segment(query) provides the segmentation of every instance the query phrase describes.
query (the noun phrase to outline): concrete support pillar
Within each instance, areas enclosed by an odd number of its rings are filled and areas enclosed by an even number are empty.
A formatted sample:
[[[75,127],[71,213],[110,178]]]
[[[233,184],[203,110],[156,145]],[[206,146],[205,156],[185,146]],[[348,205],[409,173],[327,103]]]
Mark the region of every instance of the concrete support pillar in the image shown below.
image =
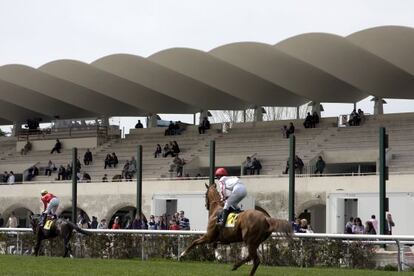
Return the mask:
[[[157,126],[157,114],[149,114],[147,122],[147,128],[156,128]]]
[[[300,116],[299,112],[300,114],[300,106],[297,106],[296,109],[296,119],[299,119],[299,114]]]
[[[208,118],[208,110],[201,110],[200,113],[199,124],[200,126],[202,122],[205,117]]]
[[[22,123],[20,122],[15,122],[13,123],[12,136],[16,137],[21,129],[22,129],[21,127]]]
[[[263,121],[263,113],[262,108],[260,105],[259,107],[255,107],[254,112],[254,122],[259,122]]]
[[[109,117],[107,116],[103,116],[102,119],[102,126],[110,127],[109,126]]]
[[[383,107],[384,102],[386,105],[386,101],[382,99],[384,98],[375,97],[370,101],[374,101],[374,115],[380,115],[384,114]]]
[[[311,102],[311,112],[309,113],[313,114],[315,111],[318,115],[320,119],[321,117],[321,106],[320,102]]]

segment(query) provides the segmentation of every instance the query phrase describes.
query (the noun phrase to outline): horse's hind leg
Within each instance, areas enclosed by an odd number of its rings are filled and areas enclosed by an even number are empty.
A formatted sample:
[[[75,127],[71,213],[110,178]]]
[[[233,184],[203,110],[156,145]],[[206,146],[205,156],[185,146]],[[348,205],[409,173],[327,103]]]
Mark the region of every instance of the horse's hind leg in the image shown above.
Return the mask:
[[[66,258],[64,257],[68,257],[70,256],[69,254],[71,250],[70,243],[70,236],[71,235],[67,236],[64,239],[64,243],[65,249],[64,256],[62,257]]]
[[[254,246],[256,247],[249,247],[249,254],[253,260],[253,265],[252,269],[250,273],[250,276],[253,276],[255,273],[260,263],[260,259],[258,255],[257,250],[258,246]]]
[[[39,252],[41,244],[41,240],[39,237],[36,242],[36,244],[34,250],[34,255],[37,256],[39,255]]]

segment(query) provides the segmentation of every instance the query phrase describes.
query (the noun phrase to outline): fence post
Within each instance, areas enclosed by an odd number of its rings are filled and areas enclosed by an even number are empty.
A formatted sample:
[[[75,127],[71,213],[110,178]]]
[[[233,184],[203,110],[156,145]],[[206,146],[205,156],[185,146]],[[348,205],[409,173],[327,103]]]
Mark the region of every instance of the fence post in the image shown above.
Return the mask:
[[[138,145],[137,148],[137,169],[136,198],[136,205],[137,213],[140,217],[142,213],[142,145]]]
[[[289,200],[288,205],[289,215],[289,221],[292,221],[291,222],[295,220],[295,163],[295,137],[292,133],[289,138],[289,195],[288,193]]]
[[[398,271],[401,272],[402,270],[401,254],[401,248],[399,240],[396,240],[397,250],[397,259]]]
[[[215,183],[215,140],[211,140],[210,143],[210,150],[209,154],[210,160],[209,177],[209,185],[211,185]]]
[[[77,217],[77,149],[75,146],[72,150],[72,215],[71,219],[72,223],[76,223]]]

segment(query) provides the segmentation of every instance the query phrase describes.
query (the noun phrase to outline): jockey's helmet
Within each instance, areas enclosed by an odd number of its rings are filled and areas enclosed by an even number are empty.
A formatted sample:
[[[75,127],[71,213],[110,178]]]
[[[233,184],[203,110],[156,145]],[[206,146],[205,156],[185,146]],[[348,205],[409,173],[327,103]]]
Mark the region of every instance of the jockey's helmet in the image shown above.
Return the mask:
[[[217,168],[215,172],[215,176],[220,178],[220,177],[224,176],[228,176],[228,173],[226,169],[224,168]]]
[[[45,189],[44,188],[41,192],[41,195],[44,195],[48,193],[49,192]]]

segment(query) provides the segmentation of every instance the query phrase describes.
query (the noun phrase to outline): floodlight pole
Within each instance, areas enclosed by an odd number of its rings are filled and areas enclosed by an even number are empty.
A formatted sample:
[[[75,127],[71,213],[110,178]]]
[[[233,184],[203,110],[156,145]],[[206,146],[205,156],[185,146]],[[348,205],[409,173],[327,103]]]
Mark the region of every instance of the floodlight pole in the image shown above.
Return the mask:
[[[77,149],[75,146],[72,150],[72,212],[71,221],[74,223],[76,223],[77,217]]]
[[[139,217],[142,213],[142,145],[138,145],[137,148],[137,168],[136,196],[136,206],[137,214],[139,214]]]
[[[209,153],[209,166],[209,184],[211,185],[215,183],[214,180],[215,182],[215,140],[211,140],[210,142]]]
[[[289,193],[288,195],[289,199],[288,201],[289,221],[294,221],[295,219],[295,164],[294,166],[295,158],[295,137],[292,133],[289,137],[289,189]]]
[[[379,132],[379,190],[379,210],[380,234],[382,235],[386,234],[385,232],[386,218],[386,211],[388,211],[388,202],[386,198],[386,180],[388,180],[388,168],[386,165],[386,148],[388,148],[388,136],[384,127],[380,127]]]

